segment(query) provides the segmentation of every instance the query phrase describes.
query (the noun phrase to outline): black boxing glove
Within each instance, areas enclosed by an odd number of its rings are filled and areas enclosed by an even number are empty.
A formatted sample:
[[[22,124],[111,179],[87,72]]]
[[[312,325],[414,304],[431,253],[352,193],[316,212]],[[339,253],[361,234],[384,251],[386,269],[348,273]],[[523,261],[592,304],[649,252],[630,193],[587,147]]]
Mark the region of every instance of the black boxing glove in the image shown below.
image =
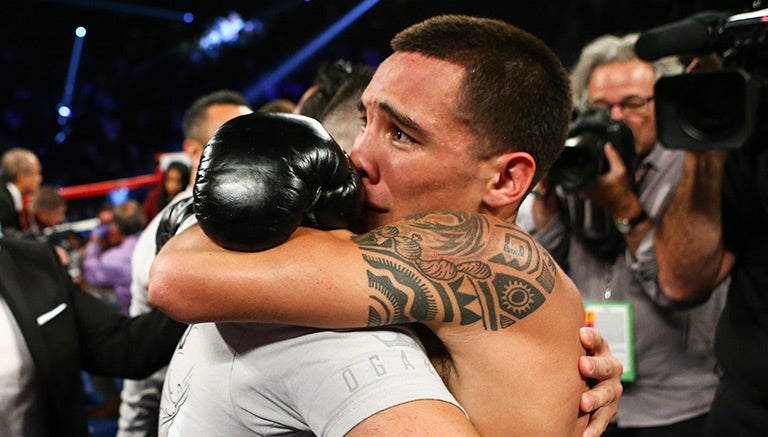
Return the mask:
[[[234,118],[219,128],[204,149],[193,189],[195,215],[204,233],[220,246],[236,251],[255,251],[264,250],[282,243],[301,225],[325,229],[349,227],[359,217],[363,202],[363,192],[359,175],[348,156],[332,138],[317,120],[304,116],[279,113],[253,113]]]
[[[163,210],[158,226],[155,237],[156,247],[156,254],[163,246],[170,238],[174,236],[179,228],[186,219],[194,213],[193,206],[193,197],[189,196],[181,199],[175,202]]]

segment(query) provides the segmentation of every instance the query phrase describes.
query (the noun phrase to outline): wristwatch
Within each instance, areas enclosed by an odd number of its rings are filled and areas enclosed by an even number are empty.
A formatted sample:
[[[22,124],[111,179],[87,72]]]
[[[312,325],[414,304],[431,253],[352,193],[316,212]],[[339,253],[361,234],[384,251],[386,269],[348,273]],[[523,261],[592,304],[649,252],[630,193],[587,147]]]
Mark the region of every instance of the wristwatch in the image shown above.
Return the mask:
[[[637,225],[649,217],[643,209],[639,214],[634,217],[629,218],[627,217],[616,217],[614,221],[616,227],[620,233],[625,235],[631,232],[632,229]]]

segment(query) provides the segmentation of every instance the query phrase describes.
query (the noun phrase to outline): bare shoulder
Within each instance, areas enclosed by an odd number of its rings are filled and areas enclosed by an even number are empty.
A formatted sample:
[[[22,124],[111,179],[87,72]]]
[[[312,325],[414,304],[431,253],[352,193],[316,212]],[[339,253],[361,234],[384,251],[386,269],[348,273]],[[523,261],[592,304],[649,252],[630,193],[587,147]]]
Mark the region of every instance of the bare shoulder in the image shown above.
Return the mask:
[[[413,321],[436,322],[461,325],[482,324],[482,329],[494,331],[509,327],[540,309],[551,296],[562,276],[550,255],[519,227],[503,220],[481,214],[455,211],[438,211],[412,216],[407,219],[353,238],[366,262],[371,301],[368,326],[376,326]]]

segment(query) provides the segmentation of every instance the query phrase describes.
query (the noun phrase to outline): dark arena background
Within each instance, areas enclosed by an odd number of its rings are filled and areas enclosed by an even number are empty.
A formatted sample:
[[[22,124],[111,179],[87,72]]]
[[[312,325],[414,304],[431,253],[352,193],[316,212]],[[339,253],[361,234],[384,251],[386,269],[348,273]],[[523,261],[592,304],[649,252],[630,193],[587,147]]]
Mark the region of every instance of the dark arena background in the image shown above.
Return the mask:
[[[32,149],[41,159],[44,183],[61,188],[157,173],[157,154],[181,150],[183,110],[199,95],[225,87],[245,93],[254,109],[272,98],[283,97],[296,102],[322,62],[343,59],[375,65],[390,53],[389,40],[399,29],[437,13],[461,13],[500,18],[526,29],[548,43],[568,67],[575,61],[582,46],[601,34],[640,31],[706,10],[742,12],[752,7],[752,2],[716,0],[571,0],[556,1],[478,0],[299,0],[205,1],[7,0],[3,6],[4,19],[0,31],[0,152],[16,146]],[[70,221],[93,217],[108,196],[97,189],[94,195],[71,199],[67,215]],[[141,200],[147,189],[139,186],[121,192]]]

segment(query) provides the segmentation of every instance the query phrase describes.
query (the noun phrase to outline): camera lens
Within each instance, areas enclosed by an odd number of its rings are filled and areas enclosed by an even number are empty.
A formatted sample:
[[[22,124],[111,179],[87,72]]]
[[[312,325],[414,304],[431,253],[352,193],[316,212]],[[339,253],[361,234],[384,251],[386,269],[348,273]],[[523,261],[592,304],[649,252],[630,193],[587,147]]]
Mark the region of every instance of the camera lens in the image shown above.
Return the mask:
[[[584,190],[602,171],[602,150],[606,139],[594,132],[586,131],[578,135],[567,139],[561,155],[549,171],[550,178],[562,187],[565,192],[576,193]]]
[[[758,122],[758,109],[762,101],[763,79],[758,75],[753,75],[741,69],[726,69],[718,71],[660,77],[655,85],[656,117],[658,137],[664,147],[675,149],[698,150],[725,150],[734,149],[744,146],[755,133]]]

